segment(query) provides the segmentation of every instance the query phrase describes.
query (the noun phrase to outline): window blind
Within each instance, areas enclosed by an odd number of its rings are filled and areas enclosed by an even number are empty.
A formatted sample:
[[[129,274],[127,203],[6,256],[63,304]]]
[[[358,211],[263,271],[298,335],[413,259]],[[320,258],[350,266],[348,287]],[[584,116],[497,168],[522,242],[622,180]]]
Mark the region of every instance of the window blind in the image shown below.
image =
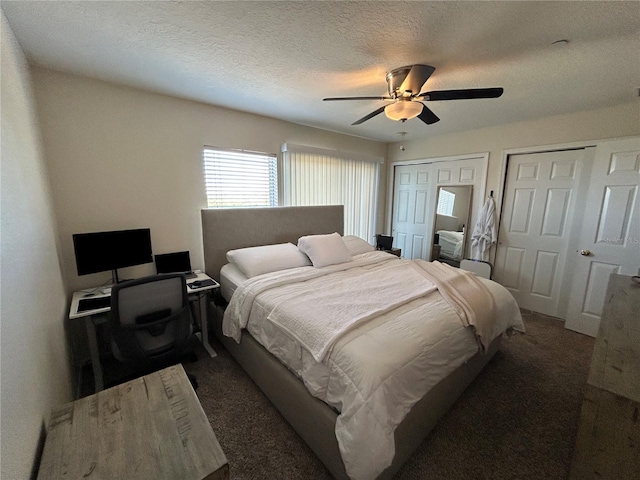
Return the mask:
[[[374,242],[375,232],[375,220],[377,195],[379,176],[379,163],[375,161],[349,158],[348,153],[326,151],[310,148],[306,152],[303,147],[288,150],[285,145],[283,149],[284,204],[290,206],[313,205],[344,205],[344,234],[358,236],[370,242]]]
[[[437,207],[437,214],[452,216],[455,200],[455,193],[447,191],[441,188],[439,194],[438,202]]]
[[[262,206],[278,206],[278,196],[277,159],[276,155],[263,153],[205,147],[203,151],[205,186],[209,207],[228,207],[239,206],[243,207]]]

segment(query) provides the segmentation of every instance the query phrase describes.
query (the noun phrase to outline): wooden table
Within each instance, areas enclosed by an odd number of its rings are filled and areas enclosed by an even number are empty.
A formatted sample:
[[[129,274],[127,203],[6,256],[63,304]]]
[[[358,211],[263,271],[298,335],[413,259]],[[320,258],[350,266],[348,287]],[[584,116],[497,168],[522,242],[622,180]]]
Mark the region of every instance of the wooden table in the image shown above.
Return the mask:
[[[633,284],[630,276],[611,274],[598,335],[596,341],[582,408],[570,478],[575,480],[594,479],[623,479],[640,478],[640,286]]]
[[[226,458],[182,366],[176,365],[75,401],[53,410],[49,423],[38,479],[187,479],[229,480],[229,470]]]

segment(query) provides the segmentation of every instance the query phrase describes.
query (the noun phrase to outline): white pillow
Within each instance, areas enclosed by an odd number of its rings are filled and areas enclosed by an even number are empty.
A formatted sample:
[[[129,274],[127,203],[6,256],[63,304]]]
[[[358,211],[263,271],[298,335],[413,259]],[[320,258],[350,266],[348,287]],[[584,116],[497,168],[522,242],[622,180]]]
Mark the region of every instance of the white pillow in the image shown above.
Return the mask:
[[[314,267],[320,267],[352,261],[352,258],[341,236],[337,233],[325,235],[313,235],[300,237],[298,241],[298,248],[310,258]]]
[[[311,265],[309,258],[300,251],[296,246],[291,243],[280,244],[252,247],[228,251],[226,255],[228,261],[234,264],[249,278],[266,273],[293,268]]]
[[[346,235],[348,236],[343,236],[343,240],[349,252],[353,256],[373,251],[375,251],[374,247],[361,238],[356,236],[350,235]]]

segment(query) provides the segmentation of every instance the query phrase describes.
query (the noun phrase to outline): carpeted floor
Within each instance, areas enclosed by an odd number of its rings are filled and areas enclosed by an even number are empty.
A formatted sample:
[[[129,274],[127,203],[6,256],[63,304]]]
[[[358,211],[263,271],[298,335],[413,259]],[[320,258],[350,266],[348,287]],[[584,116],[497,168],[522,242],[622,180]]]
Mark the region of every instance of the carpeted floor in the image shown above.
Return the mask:
[[[526,312],[524,319],[528,334],[505,339],[499,352],[447,414],[395,477],[399,480],[438,479],[492,479],[565,479],[568,475],[583,395],[594,343],[594,339],[564,329],[562,321]],[[194,363],[184,363],[185,370],[196,375],[199,385],[197,394],[229,462],[232,480],[267,479],[331,479],[323,465],[220,344],[213,339],[212,344],[219,356],[211,359],[198,343],[196,350],[200,359]],[[93,382],[88,374],[84,383]]]
[[[562,479],[568,476],[583,394],[594,344],[594,339],[564,329],[561,321],[529,312],[523,315],[528,334],[507,338],[496,356],[443,419],[396,476],[397,479]],[[209,359],[202,349],[199,362],[184,365],[187,371],[196,374],[199,384],[197,393],[229,462],[232,479],[327,479],[331,477],[321,463],[218,342],[212,342],[219,356]]]

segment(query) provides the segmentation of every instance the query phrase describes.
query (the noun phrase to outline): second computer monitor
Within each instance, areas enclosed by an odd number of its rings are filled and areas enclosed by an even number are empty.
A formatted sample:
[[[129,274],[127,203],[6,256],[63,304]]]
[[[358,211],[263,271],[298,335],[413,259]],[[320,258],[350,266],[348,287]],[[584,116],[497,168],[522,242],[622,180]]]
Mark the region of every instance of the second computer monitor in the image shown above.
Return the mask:
[[[393,241],[393,237],[380,234],[379,233],[376,237],[376,248],[379,250],[391,250],[392,248]]]
[[[158,274],[167,273],[186,273],[191,272],[190,256],[188,251],[181,252],[178,252],[155,255],[156,270]]]

